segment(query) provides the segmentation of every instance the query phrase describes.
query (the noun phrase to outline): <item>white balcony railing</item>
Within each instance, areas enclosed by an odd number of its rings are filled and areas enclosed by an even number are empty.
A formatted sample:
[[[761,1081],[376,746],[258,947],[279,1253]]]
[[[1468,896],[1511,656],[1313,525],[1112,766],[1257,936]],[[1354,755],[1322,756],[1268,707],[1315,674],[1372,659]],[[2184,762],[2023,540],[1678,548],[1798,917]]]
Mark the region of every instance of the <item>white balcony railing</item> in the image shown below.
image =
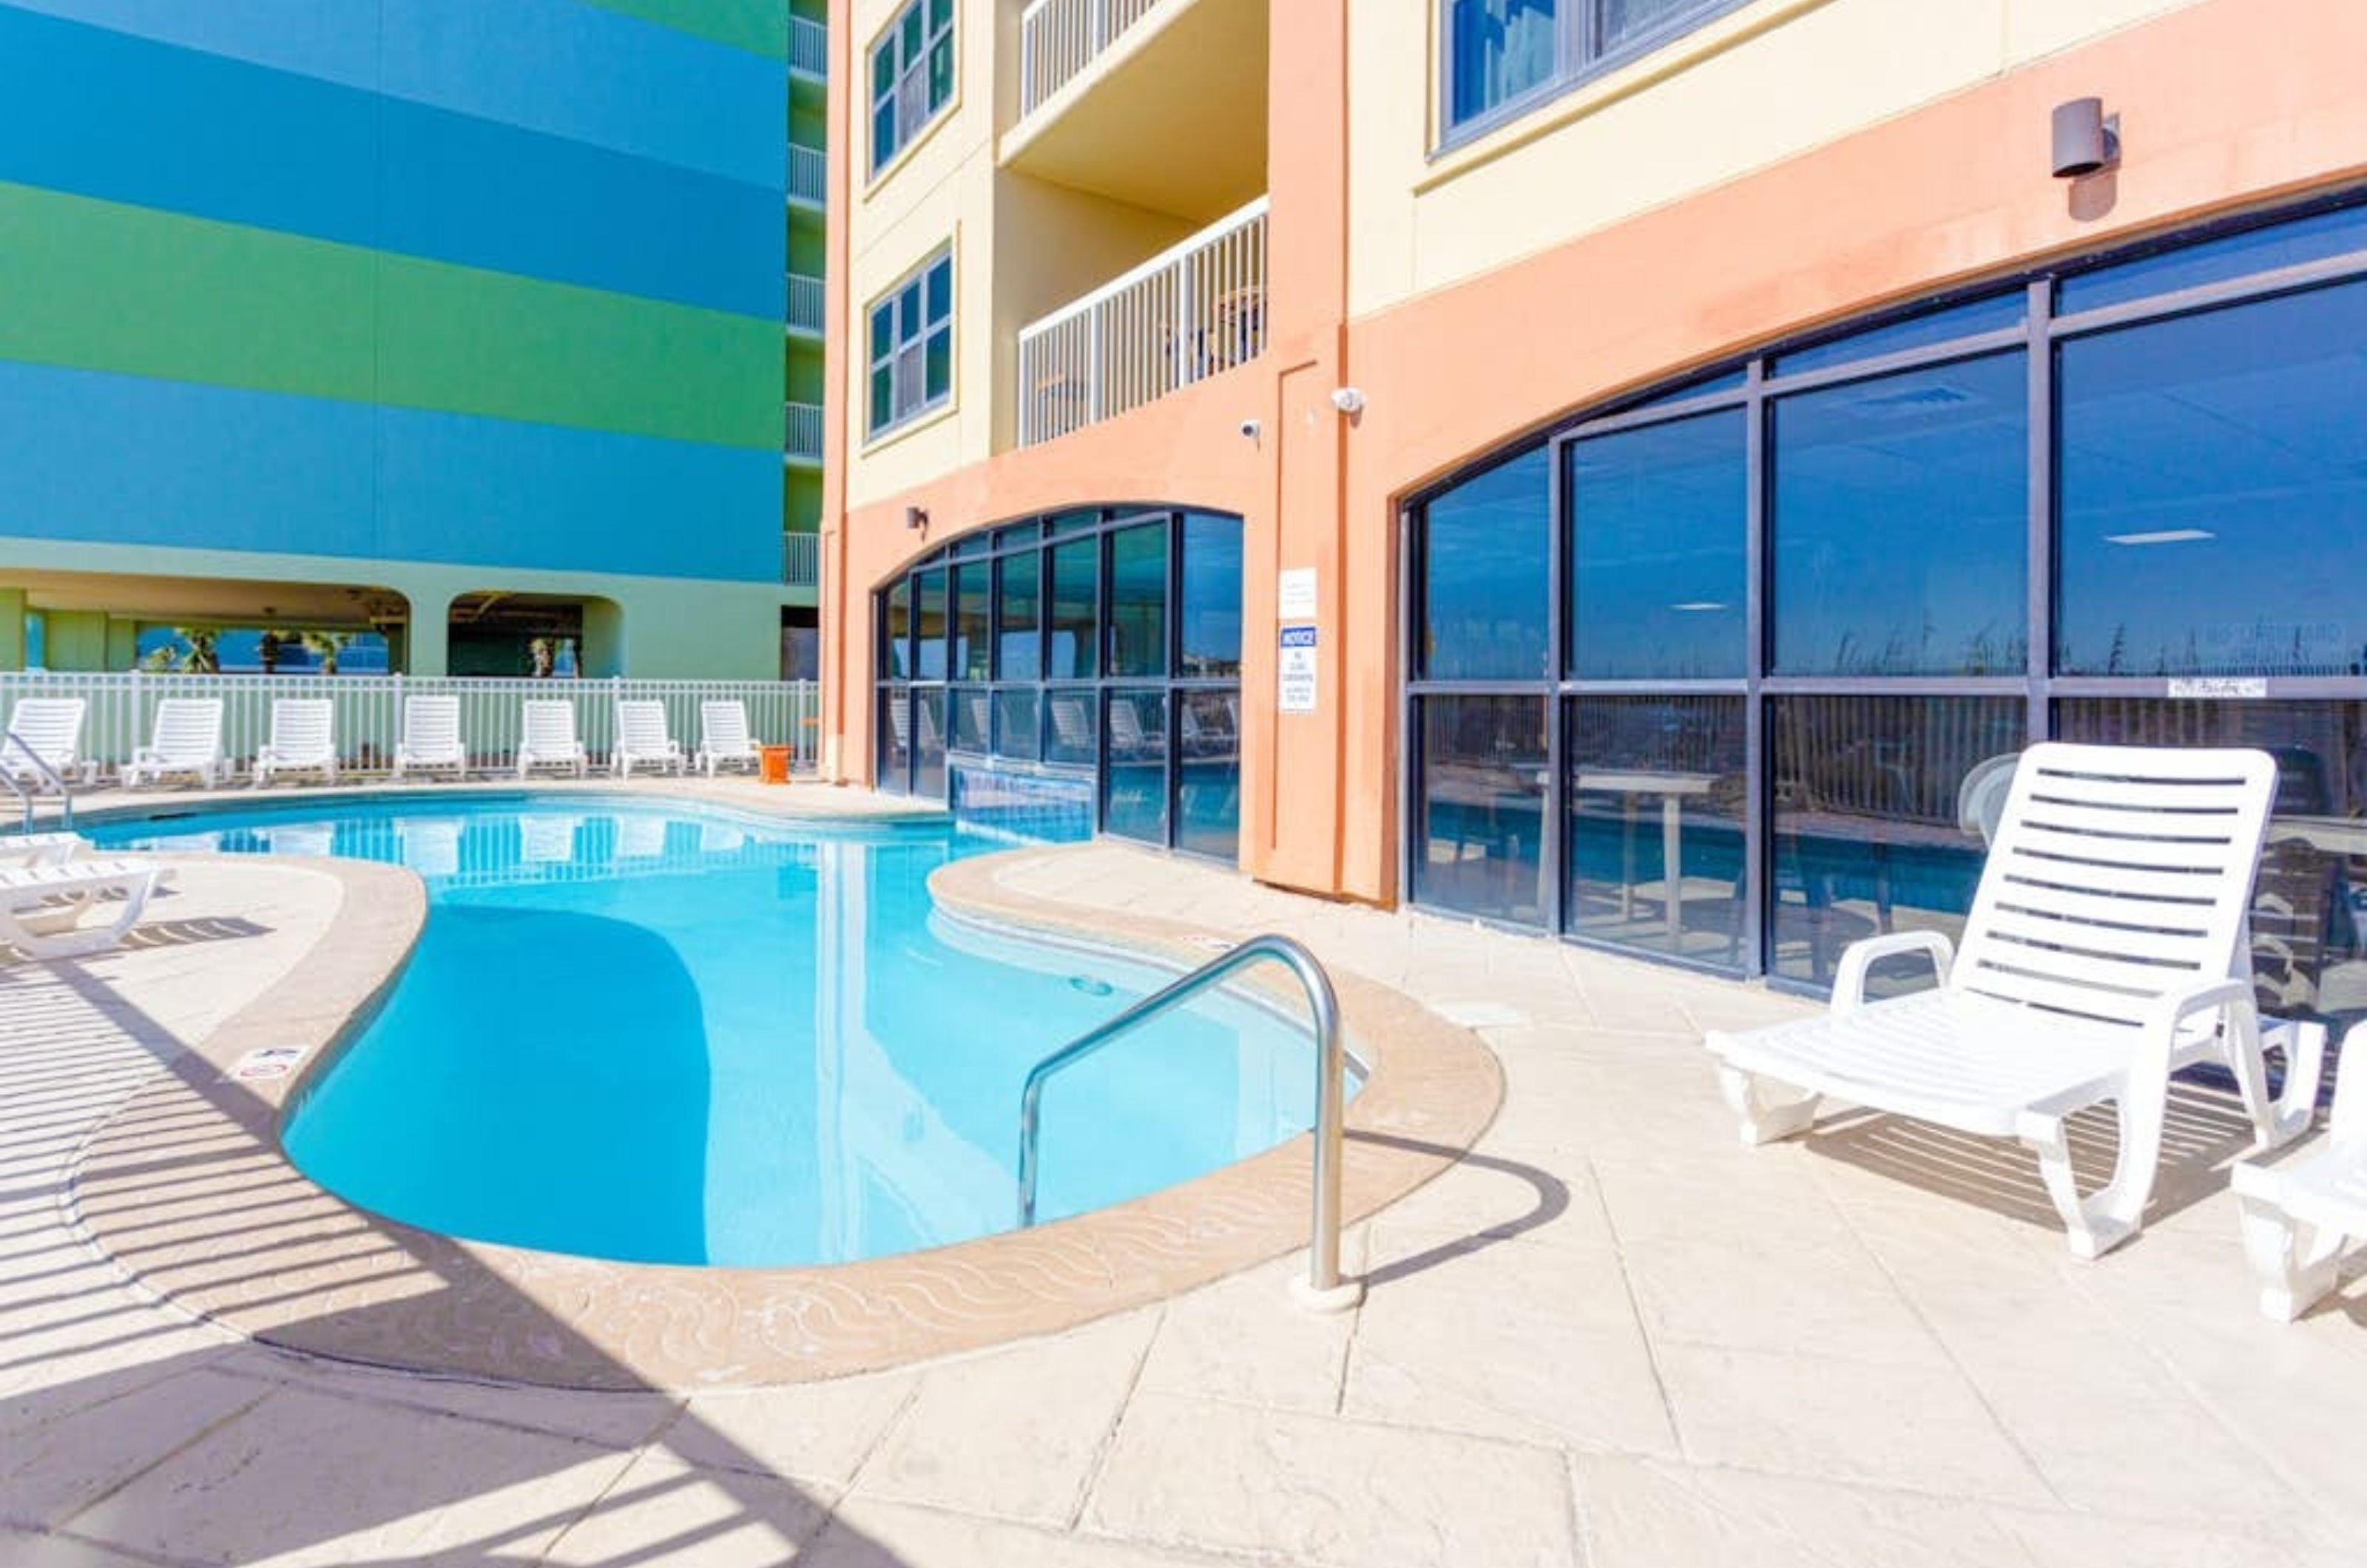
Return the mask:
[[[819,585],[820,561],[819,536],[815,533],[790,531],[783,535],[783,581],[787,586],[811,588]]]
[[[567,678],[473,678],[318,673],[237,674],[0,671],[0,716],[24,698],[80,698],[87,705],[79,751],[108,779],[151,735],[158,702],[176,698],[212,699],[223,703],[223,754],[242,772],[269,736],[272,702],[285,698],[326,698],[334,703],[334,732],[342,773],[368,774],[391,767],[406,696],[448,694],[459,698],[460,734],[470,769],[498,773],[510,766],[519,739],[523,701],[561,699],[573,704],[578,734],[595,763],[605,763],[614,739],[615,704],[619,700],[657,700],[665,705],[669,733],[688,750],[699,742],[701,701],[739,700],[747,709],[751,734],[761,742],[791,745],[796,766],[811,766],[819,732],[819,695],[813,682]]]
[[[802,17],[792,17],[790,31],[790,65],[795,72],[818,78],[827,75],[827,28],[823,23]]]
[[[824,202],[827,179],[827,159],[822,150],[793,144],[789,147],[787,195],[790,200],[818,206]]]
[[[1137,22],[1160,4],[1161,0],[1036,0],[1023,13],[1021,24],[1021,115],[1032,112],[1079,74]]]
[[[793,273],[787,275],[787,327],[798,332],[818,334],[823,331],[824,287],[823,278]]]
[[[785,460],[810,463],[821,462],[822,455],[822,408],[816,404],[792,402],[786,405],[785,439],[784,449]]]
[[[1259,355],[1266,347],[1267,198],[1262,197],[1074,303],[1022,329],[1018,344],[1019,445],[1036,445],[1128,411]]]

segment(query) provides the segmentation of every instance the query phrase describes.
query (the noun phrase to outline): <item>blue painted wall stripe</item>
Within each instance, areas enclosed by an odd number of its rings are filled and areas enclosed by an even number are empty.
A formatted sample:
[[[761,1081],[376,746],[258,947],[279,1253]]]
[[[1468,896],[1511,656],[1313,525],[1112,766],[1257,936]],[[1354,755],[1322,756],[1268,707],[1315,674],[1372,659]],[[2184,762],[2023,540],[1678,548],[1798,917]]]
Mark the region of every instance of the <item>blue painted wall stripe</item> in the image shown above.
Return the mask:
[[[0,8],[39,13],[486,118],[500,120],[752,184],[777,186],[784,181],[787,78],[779,62],[578,0],[0,0]]]
[[[786,241],[779,192],[195,51],[0,7],[0,177],[99,197],[498,270],[769,318],[781,315]],[[354,177],[374,168],[381,184]]]
[[[776,454],[0,361],[0,536],[582,570],[757,582],[776,581],[781,476]]]

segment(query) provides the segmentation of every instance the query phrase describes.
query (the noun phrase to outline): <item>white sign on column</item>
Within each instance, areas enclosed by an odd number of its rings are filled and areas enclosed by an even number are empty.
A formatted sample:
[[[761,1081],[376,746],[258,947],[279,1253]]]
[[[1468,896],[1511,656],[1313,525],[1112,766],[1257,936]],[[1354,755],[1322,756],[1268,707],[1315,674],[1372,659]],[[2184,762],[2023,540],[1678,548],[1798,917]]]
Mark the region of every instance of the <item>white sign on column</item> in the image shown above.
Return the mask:
[[[1311,621],[1317,618],[1317,570],[1313,568],[1282,570],[1277,576],[1277,619],[1285,622]]]
[[[1313,713],[1317,708],[1318,631],[1314,626],[1297,626],[1280,628],[1277,683],[1277,706],[1281,713]]]

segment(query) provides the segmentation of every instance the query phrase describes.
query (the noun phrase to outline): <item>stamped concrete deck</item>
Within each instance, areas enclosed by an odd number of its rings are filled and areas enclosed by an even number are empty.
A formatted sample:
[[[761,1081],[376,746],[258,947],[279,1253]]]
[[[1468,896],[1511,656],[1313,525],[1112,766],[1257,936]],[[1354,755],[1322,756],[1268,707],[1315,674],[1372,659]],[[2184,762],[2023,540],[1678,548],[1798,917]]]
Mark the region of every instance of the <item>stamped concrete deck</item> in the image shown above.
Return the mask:
[[[1763,993],[1423,917],[1320,905],[1174,860],[1097,845],[998,864],[997,897],[1169,920],[1222,932],[1291,931],[1340,969],[1401,990],[1487,1039],[1508,1077],[1506,1104],[1469,1159],[1356,1230],[1349,1252],[1372,1291],[1354,1314],[1315,1318],[1288,1304],[1285,1260],[1048,1338],[869,1376],[737,1394],[572,1393],[434,1380],[318,1361],[191,1323],[144,1295],[67,1223],[67,1174],[89,1136],[145,1084],[301,965],[344,896],[335,879],[230,864],[190,878],[135,949],[75,964],[0,964],[0,1563],[412,1562],[958,1564],[965,1568],[1132,1568],[1251,1561],[1377,1568],[1394,1564],[2356,1564],[2367,1541],[2367,1285],[2354,1273],[2337,1305],[2287,1328],[2252,1313],[2221,1168],[2240,1137],[2224,1106],[2186,1096],[2167,1191],[2147,1235],[2100,1265],[2071,1260],[2021,1156],[1879,1118],[1839,1118],[1802,1145],[1739,1151],[1696,1042],[1700,1029],[1796,1009]],[[163,1157],[144,1176],[162,1202],[180,1172]],[[258,1229],[252,1267],[268,1283],[271,1236]]]

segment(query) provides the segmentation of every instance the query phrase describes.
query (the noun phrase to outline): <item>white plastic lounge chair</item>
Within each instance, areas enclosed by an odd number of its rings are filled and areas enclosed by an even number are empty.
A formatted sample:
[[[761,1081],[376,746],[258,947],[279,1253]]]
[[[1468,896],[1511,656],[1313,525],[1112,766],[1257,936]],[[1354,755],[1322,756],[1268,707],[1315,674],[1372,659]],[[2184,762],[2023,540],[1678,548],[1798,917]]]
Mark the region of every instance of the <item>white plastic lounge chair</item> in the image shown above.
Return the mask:
[[[162,699],[157,705],[151,745],[137,749],[132,759],[122,770],[122,784],[128,788],[172,775],[194,776],[210,789],[229,773],[222,748],[223,703],[218,699]]]
[[[25,785],[38,787],[47,783],[36,758],[62,781],[96,782],[97,763],[82,756],[79,750],[86,709],[84,698],[20,698],[12,708],[6,730],[14,741],[0,743],[0,770]]]
[[[573,704],[566,700],[527,700],[522,705],[522,737],[516,754],[516,773],[523,780],[537,766],[570,768],[577,778],[586,776],[589,758],[576,735]]]
[[[1138,759],[1163,756],[1166,749],[1164,730],[1145,730],[1139,714],[1131,699],[1120,698],[1109,703],[1107,719],[1111,750],[1115,755]]]
[[[1982,760],[1968,771],[1959,787],[1957,807],[1959,827],[1967,836],[1978,836],[1985,845],[1993,842],[2020,754],[2007,753]]]
[[[2273,760],[2255,750],[2152,750],[2044,743],[2022,754],[1957,953],[1937,931],[1897,931],[1855,942],[1842,954],[1829,1017],[1706,1038],[1748,1145],[1792,1135],[1809,1126],[1821,1096],[2031,1145],[2077,1256],[2095,1258],[2138,1232],[2162,1142],[2170,1073],[2191,1064],[2215,1060],[2232,1070],[2263,1148],[2282,1143],[2307,1125],[2326,1039],[2321,1024],[2277,1024],[2289,1071],[2283,1096],[2270,1102],[2245,931],[2252,883],[2277,779]],[[2065,1128],[2071,1114],[2108,1100],[2116,1105],[2120,1147],[2111,1181],[2088,1198],[2078,1193]],[[1939,988],[1878,1001],[1865,998],[1869,965],[1887,955],[1927,952],[1942,976]]]
[[[711,778],[721,764],[744,762],[753,768],[761,763],[760,752],[751,735],[745,704],[738,700],[714,700],[701,703],[701,741],[696,762]]]
[[[2238,1201],[2246,1251],[2259,1289],[2261,1312],[2274,1320],[2292,1321],[2336,1289],[2344,1244],[2367,1239],[2367,1024],[2354,1025],[2345,1038],[2325,1143],[2305,1158],[2276,1169],[2243,1162],[2233,1168],[2231,1184]]]
[[[656,767],[662,772],[683,773],[688,764],[680,745],[668,733],[664,704],[654,700],[620,700],[616,704],[617,740],[611,761],[612,769],[619,777],[629,777],[634,763]]]
[[[319,773],[330,784],[336,782],[338,762],[334,737],[334,704],[329,699],[278,699],[272,702],[269,741],[258,750],[254,763],[255,783],[259,786],[269,784],[276,773],[297,772]]]
[[[59,831],[0,836],[0,867],[39,866],[67,863],[92,846],[77,833]]]
[[[447,770],[465,778],[468,769],[468,757],[460,737],[459,697],[451,695],[417,695],[405,697],[402,733],[395,751],[391,777],[399,783],[409,771],[435,772]]]
[[[124,860],[97,860],[40,866],[0,869],[0,939],[28,959],[42,960],[86,955],[115,947],[139,919],[151,895],[164,877],[162,869],[147,863]],[[101,903],[109,894],[121,895],[121,907],[111,922],[87,926],[81,923],[85,911]]]

